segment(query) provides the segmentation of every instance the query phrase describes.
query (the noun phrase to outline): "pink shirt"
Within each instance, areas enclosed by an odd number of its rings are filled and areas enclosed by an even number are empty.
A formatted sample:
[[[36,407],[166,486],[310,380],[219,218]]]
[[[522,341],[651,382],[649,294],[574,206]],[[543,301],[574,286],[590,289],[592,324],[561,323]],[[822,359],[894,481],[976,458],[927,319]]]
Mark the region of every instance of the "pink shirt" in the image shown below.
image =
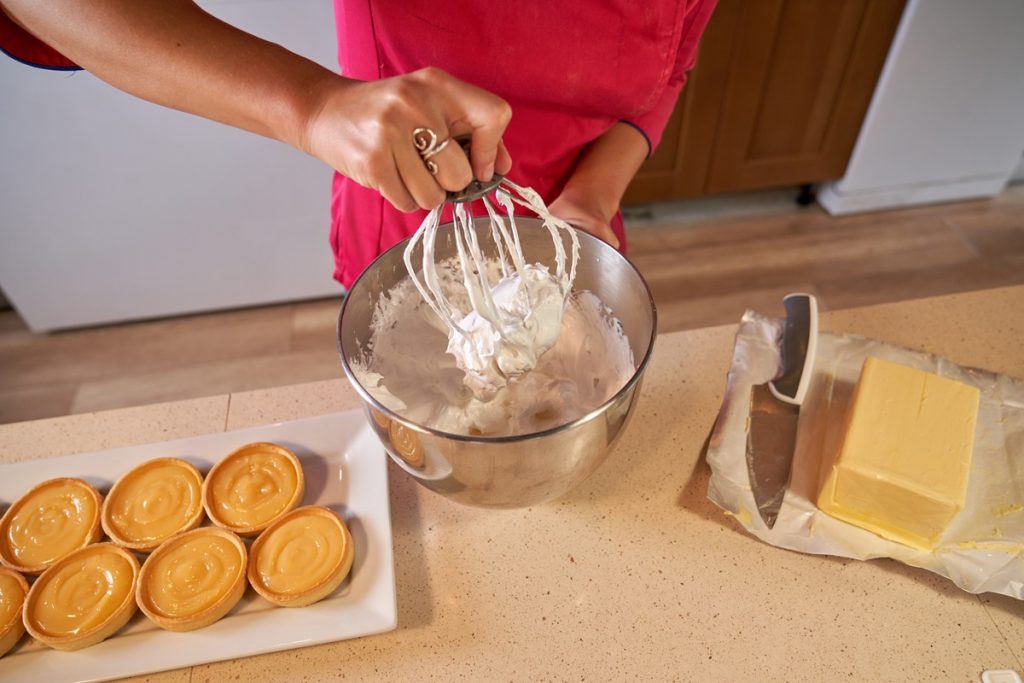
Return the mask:
[[[503,139],[514,161],[510,179],[538,190],[548,203],[557,197],[587,145],[620,120],[636,126],[655,147],[695,58],[698,41],[716,0],[614,0],[603,2],[520,0],[516,2],[456,0],[441,3],[424,0],[334,0],[342,75],[361,80],[375,80],[433,66],[505,98],[514,112]],[[335,173],[331,206],[331,244],[336,258],[335,278],[347,287],[378,254],[413,233],[423,219],[424,212],[400,213],[377,193]],[[621,217],[617,214],[612,226],[625,249]]]

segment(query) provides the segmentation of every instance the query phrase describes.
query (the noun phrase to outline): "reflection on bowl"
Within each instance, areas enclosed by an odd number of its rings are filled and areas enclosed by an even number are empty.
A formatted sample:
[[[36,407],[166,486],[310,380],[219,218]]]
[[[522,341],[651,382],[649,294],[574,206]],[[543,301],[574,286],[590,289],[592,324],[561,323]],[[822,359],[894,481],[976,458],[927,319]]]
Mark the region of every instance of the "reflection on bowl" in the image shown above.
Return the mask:
[[[594,236],[580,232],[579,237],[581,250],[575,288],[594,292],[620,319],[638,367],[626,385],[604,404],[568,424],[532,434],[492,437],[451,434],[412,422],[383,407],[356,378],[349,361],[359,360],[368,346],[372,316],[380,296],[407,276],[403,258],[405,240],[377,258],[354,283],[341,309],[338,326],[338,347],[344,371],[360,396],[370,424],[394,462],[426,487],[461,503],[498,508],[523,507],[561,496],[589,476],[606,458],[629,419],[652,350],[656,332],[656,312],[649,289],[635,267],[617,251]],[[538,219],[517,218],[523,251],[528,262],[548,262],[551,258],[551,238]],[[438,234],[435,257],[438,262],[455,254],[453,230],[443,229]],[[482,244],[490,243],[488,220],[482,219],[475,224]]]
[[[410,466],[418,469],[423,467],[424,463],[423,447],[415,431],[396,421],[391,421],[389,428],[389,437],[392,448],[397,455]]]

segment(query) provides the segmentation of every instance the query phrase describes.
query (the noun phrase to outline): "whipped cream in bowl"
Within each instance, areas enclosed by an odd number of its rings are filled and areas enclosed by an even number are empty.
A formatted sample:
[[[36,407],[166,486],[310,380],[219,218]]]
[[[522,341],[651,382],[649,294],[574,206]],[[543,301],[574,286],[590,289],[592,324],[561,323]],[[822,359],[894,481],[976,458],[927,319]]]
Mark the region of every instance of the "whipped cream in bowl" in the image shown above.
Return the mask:
[[[482,248],[478,267],[490,270],[489,302],[483,315],[463,272],[453,231],[441,225],[431,249],[432,283],[451,305],[439,314],[408,275],[404,241],[379,257],[356,281],[343,304],[338,324],[338,346],[344,371],[361,397],[369,422],[395,464],[427,487],[458,502],[488,507],[522,507],[561,496],[581,482],[604,461],[628,420],[652,349],[656,331],[656,313],[647,284],[629,261],[603,241],[584,233],[561,236],[562,256],[579,250],[579,263],[567,288],[568,268],[547,268],[552,256],[552,236],[539,219],[516,217],[524,262],[504,272],[500,256]],[[491,229],[488,218],[476,219],[474,229],[484,237]]]
[[[405,244],[403,255],[411,283],[448,332],[448,351],[466,374],[465,382],[477,398],[490,399],[510,381],[533,369],[541,356],[559,339],[563,317],[576,276],[580,247],[576,229],[551,214],[538,193],[502,178],[491,195],[483,194],[477,199],[487,212],[489,231],[478,231],[479,221],[474,221],[471,200],[453,203],[453,223],[440,226],[443,205],[429,212],[414,235]],[[516,204],[534,213],[551,239],[554,256],[554,272],[541,263],[527,263],[517,225]],[[438,234],[454,236],[455,255],[447,259],[448,267],[441,263],[441,271],[458,275],[443,279],[439,274],[436,247]],[[569,237],[569,250],[562,239]]]
[[[522,273],[503,277],[492,290],[494,309],[498,317],[515,321],[520,324],[502,325],[473,310],[461,319],[454,334],[450,334],[447,349],[466,373],[466,383],[477,397],[491,397],[511,379],[515,379],[535,368],[541,356],[557,342],[560,336],[567,299],[559,282],[540,264],[525,265]]]

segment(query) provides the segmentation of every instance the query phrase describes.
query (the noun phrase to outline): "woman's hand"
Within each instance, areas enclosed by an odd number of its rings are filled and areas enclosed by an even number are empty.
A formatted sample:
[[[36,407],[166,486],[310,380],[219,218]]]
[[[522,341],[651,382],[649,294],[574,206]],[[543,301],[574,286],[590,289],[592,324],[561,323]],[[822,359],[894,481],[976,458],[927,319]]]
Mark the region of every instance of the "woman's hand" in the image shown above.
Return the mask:
[[[609,225],[614,212],[601,204],[600,198],[593,196],[593,194],[575,191],[570,187],[549,205],[549,210],[552,214],[568,223],[601,239],[616,248],[619,248],[619,241]]]
[[[377,81],[360,82],[334,77],[325,85],[319,95],[320,103],[310,116],[304,143],[306,151],[324,161],[344,175],[367,187],[377,190],[399,210],[431,209],[444,202],[446,190],[457,191],[466,187],[472,179],[489,180],[496,171],[503,174],[509,170],[512,160],[500,139],[511,117],[511,108],[504,100],[486,91],[459,80],[436,68],[425,68],[409,74]],[[467,159],[459,145],[452,141],[430,159],[437,164],[437,174],[432,176],[414,145],[413,130],[426,127],[436,133],[438,144],[453,136],[471,135],[470,150],[471,159]]]

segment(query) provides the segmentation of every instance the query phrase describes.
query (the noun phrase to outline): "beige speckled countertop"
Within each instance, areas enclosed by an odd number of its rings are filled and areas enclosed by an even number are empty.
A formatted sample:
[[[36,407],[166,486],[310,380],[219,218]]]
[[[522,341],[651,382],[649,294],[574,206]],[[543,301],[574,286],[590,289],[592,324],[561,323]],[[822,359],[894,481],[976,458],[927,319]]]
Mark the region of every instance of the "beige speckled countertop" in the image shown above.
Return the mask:
[[[705,498],[708,471],[699,454],[719,407],[736,327],[726,326],[660,336],[633,421],[608,461],[576,490],[557,502],[515,511],[488,511],[458,506],[420,487],[393,465],[389,471],[399,625],[393,633],[157,674],[144,680],[167,681],[490,680],[899,681],[978,681],[981,670],[999,668],[1024,670],[1024,604],[999,596],[966,594],[940,577],[887,560],[861,562],[799,554],[770,547],[748,535]],[[355,408],[358,400],[344,379],[43,421],[0,426],[0,461],[39,458],[191,436]],[[865,335],[940,354],[959,362],[1024,378],[1024,286],[822,314],[822,330]]]

